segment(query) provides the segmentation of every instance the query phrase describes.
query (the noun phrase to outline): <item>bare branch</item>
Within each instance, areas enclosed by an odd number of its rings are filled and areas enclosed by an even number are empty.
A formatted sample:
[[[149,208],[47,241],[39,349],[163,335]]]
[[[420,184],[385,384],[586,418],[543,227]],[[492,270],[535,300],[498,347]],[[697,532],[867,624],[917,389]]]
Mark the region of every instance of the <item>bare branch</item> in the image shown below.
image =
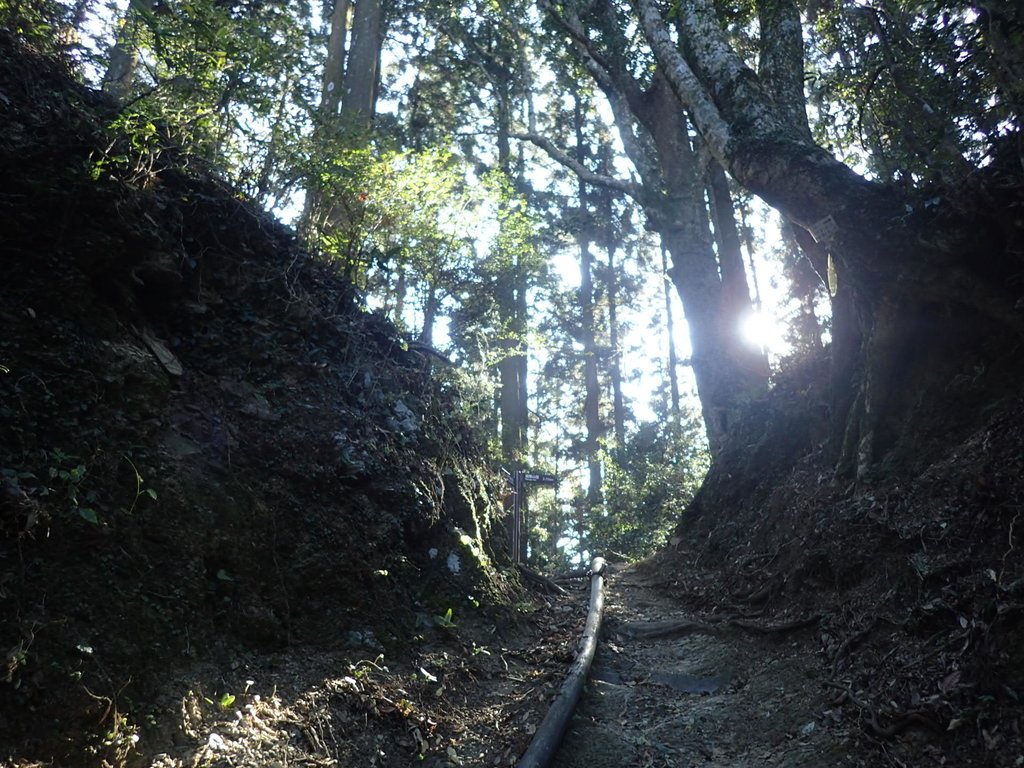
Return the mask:
[[[585,33],[582,22],[574,9],[568,9],[564,15],[557,10],[552,0],[538,0],[538,6],[550,16],[570,37],[584,66],[604,93],[609,102],[627,155],[636,167],[642,178],[649,182],[661,178],[649,137],[639,136],[636,130],[636,122],[631,104],[639,100],[638,87],[629,75],[612,69],[611,65]]]
[[[511,138],[531,142],[545,152],[553,160],[571,171],[582,181],[588,184],[612,189],[628,196],[642,204],[644,191],[642,186],[631,182],[597,173],[590,170],[559,148],[548,138],[536,133],[517,133],[511,134]]]

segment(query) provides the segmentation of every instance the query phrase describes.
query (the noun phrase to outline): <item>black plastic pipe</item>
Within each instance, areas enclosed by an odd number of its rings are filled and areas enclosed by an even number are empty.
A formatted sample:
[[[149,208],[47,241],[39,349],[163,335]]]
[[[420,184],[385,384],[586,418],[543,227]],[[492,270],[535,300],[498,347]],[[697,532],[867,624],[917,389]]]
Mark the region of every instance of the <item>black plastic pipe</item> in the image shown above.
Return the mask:
[[[603,558],[595,557],[591,564],[591,590],[589,610],[577,655],[557,696],[534,736],[529,746],[517,764],[516,768],[547,768],[553,759],[567,728],[583,690],[597,647],[603,611],[603,572],[605,565]]]

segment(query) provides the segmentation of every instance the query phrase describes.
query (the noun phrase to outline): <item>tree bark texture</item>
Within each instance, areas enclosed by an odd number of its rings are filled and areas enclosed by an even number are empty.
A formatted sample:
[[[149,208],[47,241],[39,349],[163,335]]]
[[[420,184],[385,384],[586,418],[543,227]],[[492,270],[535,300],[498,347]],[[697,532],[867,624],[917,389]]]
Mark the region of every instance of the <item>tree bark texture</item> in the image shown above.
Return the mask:
[[[668,272],[681,298],[690,330],[692,349],[691,358],[712,454],[720,450],[743,404],[767,387],[767,366],[762,354],[743,339],[740,323],[752,310],[741,258],[736,251],[715,253],[703,188],[696,156],[689,142],[687,121],[666,81],[656,76],[652,87],[636,107],[636,115],[652,137],[661,170],[660,186],[668,193],[646,207],[650,218],[672,256],[673,266]]]
[[[849,281],[866,296],[898,283],[908,299],[920,301],[948,301],[952,291],[961,302],[1023,333],[1024,321],[1012,308],[1010,297],[984,282],[962,266],[961,254],[976,251],[979,237],[954,215],[941,216],[917,209],[897,191],[864,178],[811,141],[779,112],[765,85],[729,45],[710,0],[683,0],[675,17],[681,44],[677,48],[653,0],[635,0],[646,38],[680,102],[687,107],[711,152],[739,183],[811,233],[816,241],[829,247],[841,278]]]
[[[434,341],[434,328],[440,303],[438,295],[438,288],[436,280],[432,279],[427,287],[426,297],[424,297],[423,312],[423,322],[418,341],[428,347],[433,347]]]
[[[583,341],[585,398],[584,403],[584,419],[586,431],[585,449],[589,473],[589,482],[586,500],[588,508],[587,512],[590,516],[600,506],[602,497],[602,467],[600,457],[600,442],[603,432],[603,428],[600,411],[601,391],[598,368],[595,322],[593,274],[594,264],[590,241],[585,230],[578,235],[578,245],[580,257],[581,284],[580,288],[581,336]]]
[[[521,468],[528,445],[527,439],[528,421],[526,367],[525,316],[521,312],[522,296],[525,292],[520,280],[521,268],[516,264],[500,277],[496,289],[499,312],[504,325],[502,336],[498,343],[503,352],[503,357],[497,364],[500,386],[499,400],[500,408],[502,454],[509,466]]]
[[[662,267],[666,328],[668,344],[667,375],[670,395],[669,408],[669,414],[673,421],[678,422],[680,415],[680,392],[678,378],[678,359],[675,344],[675,323],[670,288],[668,248],[663,239],[660,247]]]
[[[379,60],[384,38],[384,18],[381,0],[359,0],[353,10],[351,0],[336,0],[330,19],[330,33],[322,81],[319,122],[315,130],[325,146],[338,148],[340,138],[349,138],[354,146],[365,145],[370,138],[379,82]],[[339,202],[325,199],[325,191],[314,183],[307,191],[300,227],[307,237],[329,229],[342,230],[352,216],[346,207]],[[346,52],[347,27],[350,15],[352,19],[351,44]]]
[[[513,255],[498,281],[498,312],[503,325],[503,339],[498,343],[505,353],[498,365],[500,385],[502,455],[507,463],[516,468],[521,466],[528,448],[528,362],[526,340],[528,309],[526,296],[528,288],[526,271],[518,255]],[[512,171],[510,112],[507,100],[499,98],[496,108],[496,142],[498,149],[498,166],[515,187],[516,179]]]
[[[793,0],[758,0],[757,9],[760,31],[760,45],[758,73],[782,118],[804,141],[811,142],[812,137],[807,118],[804,88],[805,77],[802,26],[798,7]]]
[[[588,489],[586,499],[586,514],[590,518],[601,505],[603,496],[600,451],[603,428],[601,417],[601,390],[599,377],[594,283],[594,260],[591,248],[595,224],[591,207],[591,196],[585,182],[578,181],[579,223],[576,237],[579,254],[580,274],[579,304],[580,308],[580,331],[583,345],[584,365],[584,420],[586,431],[585,450],[589,474]],[[584,109],[578,89],[573,86],[573,120],[576,160],[582,165],[588,152],[584,127]]]
[[[608,327],[610,352],[609,373],[613,404],[613,422],[616,450],[620,452],[625,444],[626,435],[625,420],[625,406],[622,385],[621,358],[618,315],[618,294],[617,267],[615,259],[616,246],[610,230],[604,246],[608,256],[607,283],[606,288],[608,300]]]
[[[374,114],[379,82],[379,63],[384,36],[383,9],[380,0],[357,0],[353,16],[352,40],[344,71],[341,113],[348,129],[368,131]]]
[[[740,237],[736,222],[736,213],[727,178],[720,164],[712,160],[707,171],[707,186],[716,243],[723,290],[723,300],[727,307],[727,313],[739,322],[749,318],[753,310],[743,257]],[[763,366],[767,376],[767,359],[763,359]]]
[[[115,40],[108,53],[108,64],[101,81],[101,90],[119,101],[125,101],[130,93],[136,77],[139,61],[138,35],[141,23],[138,8],[143,8],[146,13],[151,12],[156,4],[154,0],[132,0],[126,9],[115,37]]]

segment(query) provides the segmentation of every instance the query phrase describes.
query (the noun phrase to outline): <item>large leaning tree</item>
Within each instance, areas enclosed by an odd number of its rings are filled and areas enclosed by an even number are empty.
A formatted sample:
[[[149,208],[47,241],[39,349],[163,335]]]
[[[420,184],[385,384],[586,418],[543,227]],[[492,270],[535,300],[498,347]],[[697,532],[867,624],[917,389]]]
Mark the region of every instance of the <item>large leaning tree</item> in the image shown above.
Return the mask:
[[[979,141],[978,121],[956,116],[926,150],[936,165],[957,154],[954,170],[926,187],[910,178],[898,185],[857,172],[814,141],[806,118],[804,41],[800,8],[794,0],[757,0],[756,64],[749,60],[750,37],[742,40],[724,17],[738,9],[712,0],[632,0],[629,4],[541,0],[538,6],[564,20],[613,9],[623,29],[634,29],[711,156],[741,185],[779,211],[794,228],[820,274],[830,270],[837,303],[833,311],[833,363],[842,374],[834,379],[833,405],[838,469],[863,474],[896,446],[909,421],[920,415],[921,393],[1009,351],[1024,333],[1021,244],[1022,224],[1015,212],[1021,197],[1020,89],[1005,72],[1024,58],[1005,30],[1022,19],[997,19],[985,5],[938,3],[904,14],[903,30],[944,30],[954,41],[967,40],[956,60],[971,59],[976,74],[970,84],[988,110],[1002,112]],[[584,49],[602,36],[598,29],[563,25],[569,44]],[[922,83],[903,80],[905,93]],[[950,72],[950,90],[963,87]],[[844,13],[842,2],[830,12]]]
[[[636,180],[613,176],[582,157],[569,155],[548,136],[537,131],[520,134],[576,173],[582,183],[613,191],[634,199],[643,211],[649,228],[658,234],[673,263],[667,273],[677,289],[687,317],[692,345],[691,365],[695,377],[711,453],[720,451],[744,404],[764,393],[768,382],[768,366],[762,352],[743,337],[740,325],[753,310],[740,249],[724,247],[723,234],[735,229],[731,200],[718,199],[717,213],[722,213],[713,230],[706,191],[715,187],[711,180],[720,167],[709,164],[701,140],[692,136],[691,123],[672,90],[662,66],[636,48],[636,35],[619,6],[603,3],[557,3],[550,0],[537,2],[554,31],[566,34],[570,43],[565,53],[583,78],[589,77],[606,98],[625,151],[637,173]]]

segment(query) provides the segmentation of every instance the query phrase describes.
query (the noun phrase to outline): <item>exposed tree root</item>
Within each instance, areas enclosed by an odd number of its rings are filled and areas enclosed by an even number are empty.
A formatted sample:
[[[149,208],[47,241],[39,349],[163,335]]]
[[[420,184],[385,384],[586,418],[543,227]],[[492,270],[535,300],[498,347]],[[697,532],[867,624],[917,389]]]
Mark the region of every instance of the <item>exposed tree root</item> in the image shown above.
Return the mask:
[[[765,625],[743,619],[728,619],[727,625],[759,634],[780,634],[798,630],[818,623],[822,617],[821,613],[804,618],[778,624],[771,624]]]
[[[927,730],[934,733],[941,733],[942,729],[937,725],[922,711],[913,710],[902,713],[889,725],[882,726],[879,721],[879,713],[876,707],[857,697],[849,686],[832,681],[825,681],[824,685],[840,690],[842,694],[836,703],[841,704],[848,701],[862,711],[867,717],[865,722],[867,730],[875,736],[881,739],[891,739],[904,731],[914,727]]]
[[[740,618],[724,618],[711,622],[705,622],[686,620],[669,620],[641,623],[630,623],[622,626],[621,631],[630,637],[651,639],[680,637],[690,634],[699,634],[720,635],[729,627],[764,635],[790,632],[816,624],[821,618],[821,614],[778,624],[763,624]]]
[[[870,633],[874,628],[878,622],[878,618],[874,617],[864,628],[846,637],[837,649],[831,665],[830,679],[834,679],[838,672],[838,668],[840,664]]]
[[[683,620],[667,620],[663,621],[628,623],[621,626],[620,631],[629,637],[641,639],[676,638],[691,634],[699,634],[718,635],[722,633],[722,626],[702,622]]]
[[[535,572],[521,563],[516,565],[518,570],[528,582],[543,588],[549,593],[554,593],[562,595],[566,595],[567,591],[561,586],[551,579]]]

